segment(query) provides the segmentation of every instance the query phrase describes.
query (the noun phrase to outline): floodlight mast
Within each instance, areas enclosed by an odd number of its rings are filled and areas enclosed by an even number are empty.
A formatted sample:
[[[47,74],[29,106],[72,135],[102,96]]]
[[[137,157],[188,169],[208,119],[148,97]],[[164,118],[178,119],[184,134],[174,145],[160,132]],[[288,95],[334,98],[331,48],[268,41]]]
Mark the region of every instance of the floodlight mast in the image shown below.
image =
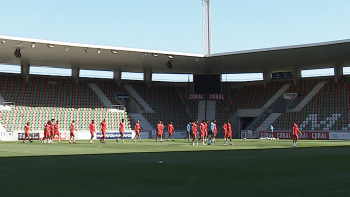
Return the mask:
[[[202,19],[203,25],[202,23],[203,29],[203,51],[205,55],[207,55],[211,54],[212,50],[212,29],[211,10],[211,0],[202,0]]]

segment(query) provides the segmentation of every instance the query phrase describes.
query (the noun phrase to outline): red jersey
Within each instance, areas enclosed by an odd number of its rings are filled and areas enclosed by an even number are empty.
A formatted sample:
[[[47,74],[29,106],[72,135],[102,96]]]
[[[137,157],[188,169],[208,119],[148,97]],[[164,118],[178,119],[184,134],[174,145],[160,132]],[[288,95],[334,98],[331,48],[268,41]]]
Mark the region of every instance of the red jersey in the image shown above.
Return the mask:
[[[174,130],[174,126],[171,124],[168,125],[168,130],[169,132],[173,132]]]
[[[54,129],[55,125],[56,124],[52,123],[51,124],[50,126],[51,132],[54,132],[55,128]]]
[[[208,124],[206,123],[204,123],[205,127],[205,130],[207,133],[208,129]]]
[[[75,128],[74,130],[74,124],[72,122],[70,125],[70,131],[73,132],[74,132]]]
[[[91,123],[90,123],[89,127],[90,131],[91,132],[95,132],[95,127],[96,129],[95,124]]]
[[[164,126],[163,124],[157,124],[157,128],[159,132],[163,132]]]
[[[227,131],[230,133],[232,133],[232,128],[230,123],[227,123]]]
[[[105,132],[106,131],[107,123],[105,122],[101,122],[101,131]]]
[[[28,133],[29,133],[30,127],[27,125],[25,125],[25,132]]]
[[[57,124],[55,124],[54,127],[55,132],[59,132],[59,125]]]
[[[202,123],[200,125],[200,130],[201,134],[203,132],[205,132],[205,125],[206,124]]]
[[[192,127],[193,132],[197,132],[197,125],[198,124],[194,123],[193,122]]]
[[[293,135],[298,135],[299,131],[298,126],[295,122],[293,125]]]
[[[124,132],[125,128],[125,124],[122,122],[120,122],[119,125],[119,130],[120,132]]]
[[[216,124],[214,122],[213,124],[213,128],[214,126],[213,131],[214,133],[218,133],[217,132]]]
[[[227,133],[228,129],[228,128],[227,124],[224,124],[223,127],[223,132],[226,133]]]
[[[135,126],[135,131],[138,132],[140,131],[140,127],[141,128],[139,123],[136,123]]]
[[[50,132],[50,125],[46,124],[45,124],[44,128],[44,132]]]

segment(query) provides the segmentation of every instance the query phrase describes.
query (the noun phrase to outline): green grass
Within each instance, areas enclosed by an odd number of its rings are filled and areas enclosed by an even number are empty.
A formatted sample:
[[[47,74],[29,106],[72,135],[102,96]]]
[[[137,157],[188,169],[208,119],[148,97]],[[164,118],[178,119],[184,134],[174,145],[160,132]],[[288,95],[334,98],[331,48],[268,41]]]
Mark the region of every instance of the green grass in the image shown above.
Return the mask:
[[[23,144],[19,142],[0,142],[0,196],[64,196],[162,196],[256,196],[350,196],[350,141],[321,141],[303,140],[298,143],[299,148],[293,149],[290,140],[269,141],[261,140],[234,140],[234,146],[222,146],[222,138],[218,143],[208,146],[197,146],[193,147],[185,140],[177,140],[173,142],[156,143],[153,139],[135,143],[129,140],[124,144],[109,140],[104,144],[99,143],[91,144],[86,141],[78,141],[78,144],[70,144],[66,141],[60,144],[41,144],[38,140],[31,144]],[[158,164],[161,159],[164,163]]]

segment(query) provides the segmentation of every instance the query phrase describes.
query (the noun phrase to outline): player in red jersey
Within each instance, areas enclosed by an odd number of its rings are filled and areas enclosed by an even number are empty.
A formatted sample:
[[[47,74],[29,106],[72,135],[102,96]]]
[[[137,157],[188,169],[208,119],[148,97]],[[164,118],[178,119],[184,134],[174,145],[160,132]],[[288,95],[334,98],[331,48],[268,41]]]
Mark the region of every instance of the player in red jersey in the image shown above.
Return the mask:
[[[53,137],[55,137],[57,134],[58,138],[58,142],[61,143],[60,138],[61,140],[61,135],[59,131],[59,121],[57,120],[55,125],[54,126],[54,133]]]
[[[229,120],[227,120],[227,138],[226,143],[229,137],[230,140],[230,145],[233,145],[232,138],[232,128]]]
[[[227,122],[225,122],[223,126],[224,141],[224,144],[222,145],[226,145],[227,141],[228,127]]]
[[[49,119],[48,122],[45,124],[44,129],[44,137],[42,139],[42,143],[44,143],[48,142],[50,135],[50,126],[51,122]]]
[[[137,135],[139,138],[140,142],[144,142],[141,140],[140,131],[140,130],[143,131],[143,130],[140,125],[140,121],[138,119],[137,122],[135,124],[135,133],[134,142],[136,142]]]
[[[73,119],[70,125],[70,138],[69,142],[71,145],[72,142],[71,141],[73,137],[73,143],[77,143],[75,141],[75,135],[74,131],[77,131],[77,129],[75,129],[75,124],[74,126],[75,121]]]
[[[54,133],[55,132],[54,129],[55,122],[53,121],[56,119],[51,119],[50,130],[49,143],[53,143]]]
[[[101,127],[102,136],[100,140],[101,143],[105,143],[105,137],[107,129],[107,124],[106,119],[102,119],[104,120],[100,123]]]
[[[202,123],[200,125],[200,139],[198,139],[197,144],[198,146],[198,142],[201,138],[202,142],[202,145],[206,145],[205,143],[206,129],[206,125],[205,120],[202,120]]]
[[[298,126],[299,122],[297,120],[293,125],[293,132],[292,130],[293,134],[292,132],[293,143],[293,147],[297,148],[297,142],[299,138],[298,134],[300,134],[298,133],[302,134],[299,129]]]
[[[124,120],[123,118],[119,124],[120,139],[121,138],[122,139],[122,143],[125,143],[124,139],[125,125]],[[119,141],[119,137],[117,137],[116,141],[118,142]]]
[[[23,143],[26,143],[26,139],[28,136],[28,140],[32,143],[33,142],[30,137],[29,135],[29,131],[33,131],[32,130],[29,125],[31,124],[28,122],[27,122],[25,126],[25,132],[24,136],[25,134],[23,141]]]
[[[157,125],[157,133],[156,142],[158,142],[158,138],[160,138],[160,142],[163,142],[162,138],[164,127],[164,126],[161,120],[160,119]]]
[[[92,120],[89,126],[90,134],[91,134],[90,143],[93,143],[93,138],[96,130],[96,126],[94,120]]]
[[[175,134],[174,125],[173,127],[173,123],[171,120],[170,125],[169,123],[167,127],[168,129],[168,137],[167,141],[171,140],[170,139],[171,136],[172,140],[172,141],[176,141],[173,139],[173,131]]]
[[[192,130],[191,128],[192,132],[192,139],[193,137],[192,142],[192,146],[195,146],[194,142],[196,138],[197,132],[197,128],[198,120],[195,120],[192,124]]]

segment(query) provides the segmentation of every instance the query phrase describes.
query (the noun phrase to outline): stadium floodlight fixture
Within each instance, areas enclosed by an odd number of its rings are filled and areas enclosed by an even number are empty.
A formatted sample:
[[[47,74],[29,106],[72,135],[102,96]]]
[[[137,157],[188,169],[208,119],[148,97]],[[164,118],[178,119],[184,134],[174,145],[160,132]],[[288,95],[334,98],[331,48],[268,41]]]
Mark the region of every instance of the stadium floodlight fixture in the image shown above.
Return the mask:
[[[17,45],[19,48],[21,45],[21,41],[19,41]]]
[[[65,49],[66,52],[70,51],[69,50],[69,46],[66,46]]]
[[[34,49],[36,45],[35,45],[34,41],[31,45],[32,48]]]
[[[144,52],[143,57],[146,57],[148,55],[145,53]]]
[[[19,48],[17,48],[14,53],[15,57],[17,58],[21,58],[21,53]]]
[[[198,62],[199,60],[199,58],[196,58],[195,61]]]
[[[98,55],[102,52],[100,51],[102,50],[98,49],[96,51]]]
[[[47,44],[47,45],[49,48],[53,48],[55,46],[51,44]]]
[[[158,57],[158,54],[153,53],[152,55],[155,57]]]
[[[87,53],[88,52],[88,48],[84,48],[84,52]]]
[[[111,51],[113,54],[117,54],[119,52],[115,50],[111,50]]]
[[[6,40],[4,39],[3,38],[1,42],[2,44],[6,43]]]
[[[171,55],[168,55],[169,60],[170,59],[171,59],[175,58]]]

